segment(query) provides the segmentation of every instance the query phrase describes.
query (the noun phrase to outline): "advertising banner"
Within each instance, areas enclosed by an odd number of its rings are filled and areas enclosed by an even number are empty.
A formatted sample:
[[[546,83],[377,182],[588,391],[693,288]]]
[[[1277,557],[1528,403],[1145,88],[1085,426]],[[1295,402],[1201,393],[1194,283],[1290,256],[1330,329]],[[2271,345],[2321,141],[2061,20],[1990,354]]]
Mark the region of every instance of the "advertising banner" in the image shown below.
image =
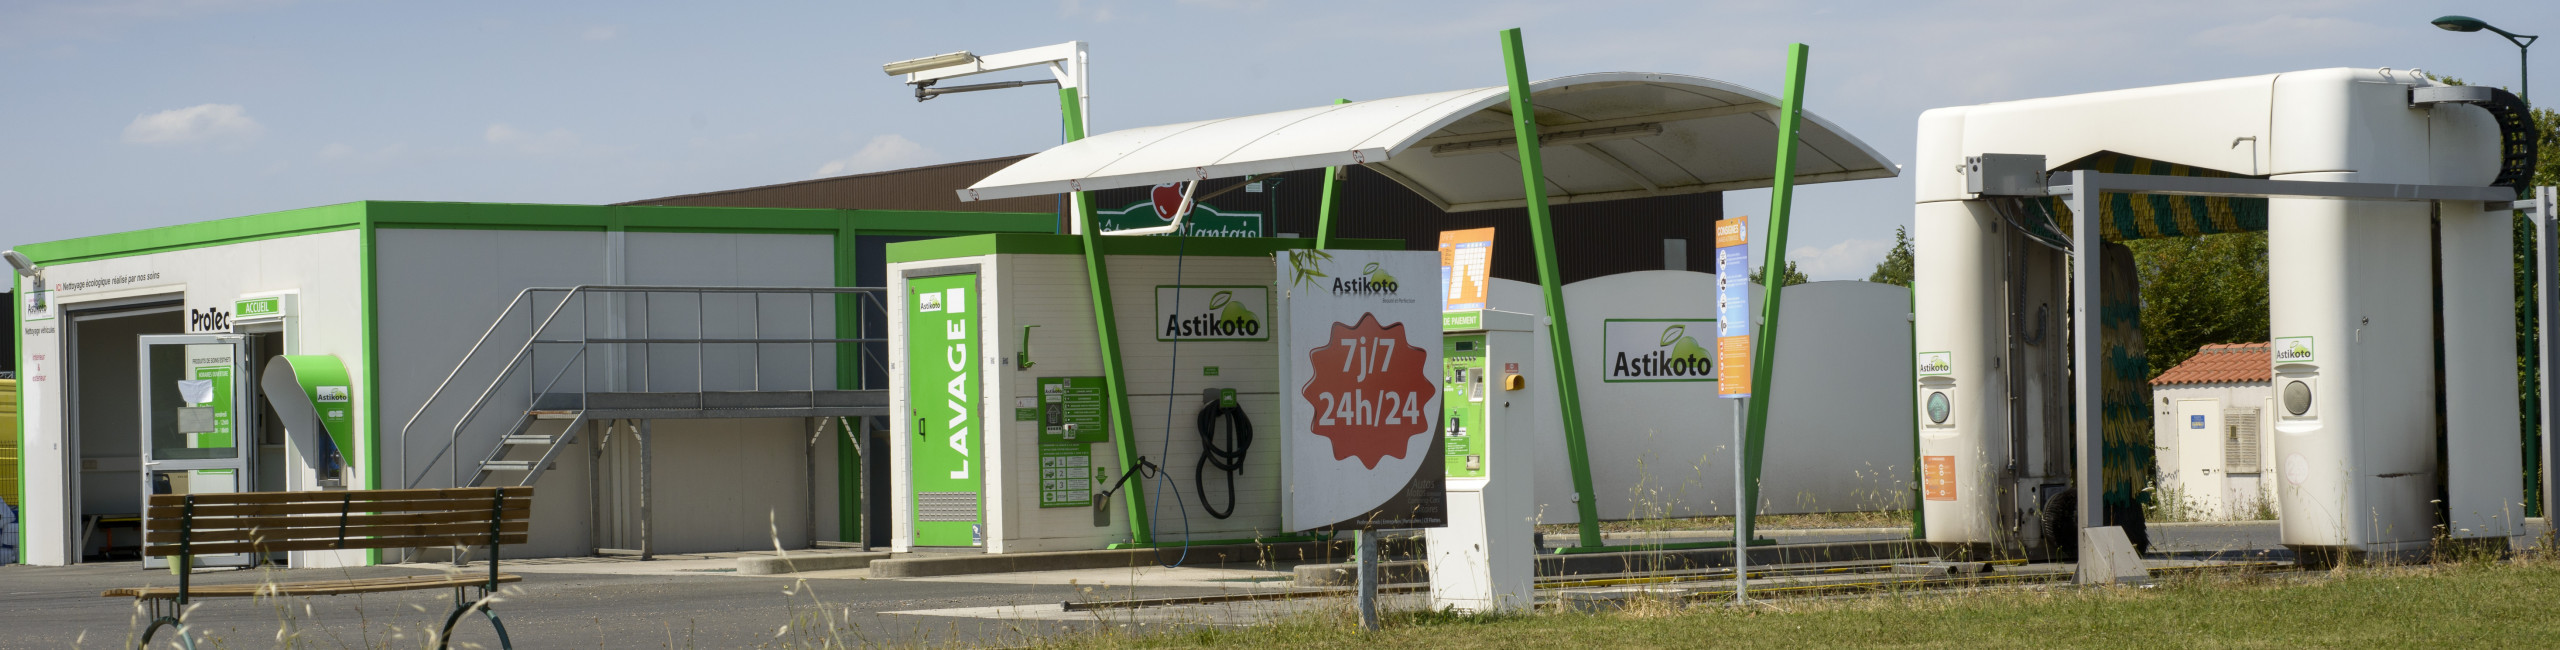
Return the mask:
[[[1495,228],[1441,231],[1438,246],[1440,258],[1445,311],[1481,310],[1487,308],[1489,291],[1489,269]]]
[[[1747,216],[1717,221],[1715,258],[1717,317],[1716,357],[1722,370],[1718,389],[1719,396],[1726,398],[1746,398],[1751,395],[1750,318],[1749,282],[1750,268],[1747,237]]]
[[[1441,298],[1432,286],[1406,281],[1429,277],[1435,260],[1430,252],[1410,251],[1292,250],[1277,257],[1278,286],[1283,288],[1280,319],[1284,506],[1285,530],[1431,528],[1447,525],[1443,436],[1438,435],[1443,407],[1440,310]]]
[[[1160,236],[1229,237],[1267,237],[1267,227],[1264,212],[1224,209],[1197,198],[1223,186],[1203,182],[1204,187],[1195,192],[1195,205],[1178,233],[1166,233]],[[1171,224],[1174,216],[1180,211],[1183,183],[1168,183],[1151,187],[1145,200],[1123,204],[1120,208],[1097,208],[1096,217],[1103,232],[1159,227]],[[1263,196],[1258,189],[1249,189],[1245,201],[1259,200]]]

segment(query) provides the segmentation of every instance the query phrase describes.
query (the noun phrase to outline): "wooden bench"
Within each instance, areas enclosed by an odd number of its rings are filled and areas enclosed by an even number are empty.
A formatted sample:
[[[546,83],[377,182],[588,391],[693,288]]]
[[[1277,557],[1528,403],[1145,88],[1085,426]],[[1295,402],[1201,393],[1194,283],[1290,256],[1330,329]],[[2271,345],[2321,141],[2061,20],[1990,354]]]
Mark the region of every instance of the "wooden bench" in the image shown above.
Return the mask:
[[[512,648],[504,627],[486,601],[500,584],[520,581],[521,577],[498,572],[499,546],[526,542],[534,489],[530,487],[232,493],[150,496],[143,552],[146,557],[167,557],[179,568],[177,587],[145,587],[108,590],[104,597],[130,597],[145,602],[153,619],[139,641],[144,647],[162,626],[178,628],[182,646],[193,648],[182,621],[190,598],[310,596],[453,588],[456,603],[437,638],[440,648],[448,646],[452,629],[464,614],[475,609],[488,617],[503,647]],[[427,548],[444,546],[489,547],[488,571],[485,575],[456,573],[442,575],[197,587],[190,584],[189,557],[284,551]]]

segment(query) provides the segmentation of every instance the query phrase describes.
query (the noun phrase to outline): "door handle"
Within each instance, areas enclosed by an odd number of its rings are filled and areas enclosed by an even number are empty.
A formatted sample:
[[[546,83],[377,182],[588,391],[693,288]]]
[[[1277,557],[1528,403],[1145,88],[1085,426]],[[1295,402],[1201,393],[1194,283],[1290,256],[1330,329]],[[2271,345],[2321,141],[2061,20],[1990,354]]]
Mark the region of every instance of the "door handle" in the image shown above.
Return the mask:
[[[926,434],[927,419],[919,417],[915,428],[917,437],[924,437]]]

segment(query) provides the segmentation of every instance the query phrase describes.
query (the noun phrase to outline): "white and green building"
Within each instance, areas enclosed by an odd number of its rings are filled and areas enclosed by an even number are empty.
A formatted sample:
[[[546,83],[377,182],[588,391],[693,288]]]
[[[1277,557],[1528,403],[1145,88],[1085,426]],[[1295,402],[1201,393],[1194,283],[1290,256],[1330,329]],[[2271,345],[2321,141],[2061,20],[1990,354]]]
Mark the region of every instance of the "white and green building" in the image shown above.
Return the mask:
[[[15,334],[22,403],[17,436],[22,562],[54,566],[132,554],[144,493],[240,490],[430,489],[469,485],[534,485],[538,512],[526,556],[743,550],[785,545],[860,539],[861,449],[848,436],[885,411],[883,349],[886,326],[877,299],[889,242],[968,234],[1054,232],[1055,215],[1043,213],[494,204],[366,201],[15,247],[39,268],[16,278]],[[396,562],[414,554],[317,551],[276,555],[297,567]]]

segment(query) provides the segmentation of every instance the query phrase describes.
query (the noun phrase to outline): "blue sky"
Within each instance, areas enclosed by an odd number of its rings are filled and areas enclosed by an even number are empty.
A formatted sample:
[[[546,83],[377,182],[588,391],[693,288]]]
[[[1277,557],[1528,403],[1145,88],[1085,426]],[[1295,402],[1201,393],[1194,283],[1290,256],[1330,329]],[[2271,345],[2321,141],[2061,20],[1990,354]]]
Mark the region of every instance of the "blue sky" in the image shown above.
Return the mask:
[[[2426,23],[2438,14],[2465,13],[2522,33],[2560,33],[2560,4],[2546,0],[2235,2],[1269,2],[1242,0],[877,3],[394,2],[261,0],[3,0],[0,15],[0,244],[35,242],[364,199],[568,203],[602,203],[1037,151],[1058,141],[1053,94],[1036,90],[978,93],[918,104],[879,64],[960,49],[989,53],[1084,39],[1093,51],[1093,127],[1099,131],[1501,83],[1498,29],[1524,27],[1532,78],[1621,70],[1694,74],[1774,90],[1789,41],[1812,46],[1807,106],[1901,163],[1910,162],[1917,114],[1930,108],[2324,67],[2412,67],[2511,88],[2517,80],[2516,48],[2493,35],[2441,32]],[[1817,279],[1863,278],[1911,212],[1909,180],[1889,179],[1800,187],[1790,253]],[[1728,193],[1729,214],[1766,214],[1767,191]],[[2560,82],[2546,73],[2546,95],[2560,97]]]

